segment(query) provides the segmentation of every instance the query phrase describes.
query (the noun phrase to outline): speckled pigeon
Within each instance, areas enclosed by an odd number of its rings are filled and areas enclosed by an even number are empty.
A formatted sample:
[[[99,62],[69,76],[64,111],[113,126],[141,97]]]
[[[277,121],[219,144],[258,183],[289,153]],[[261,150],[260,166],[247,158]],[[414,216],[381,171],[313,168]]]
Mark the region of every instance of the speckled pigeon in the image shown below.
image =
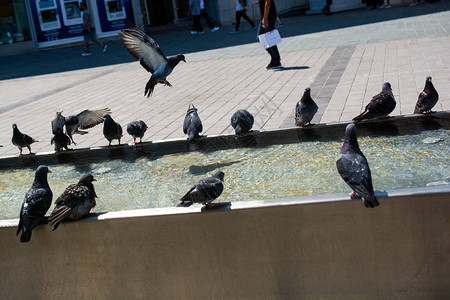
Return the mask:
[[[22,154],[22,148],[27,147],[30,153],[28,154],[32,154],[30,145],[38,141],[29,136],[29,135],[21,133],[16,124],[11,125],[13,129],[12,144],[18,147],[20,152],[19,155],[20,157]]]
[[[139,61],[143,68],[152,74],[152,75],[146,85],[144,95],[148,97],[152,94],[156,84],[161,83],[168,86],[172,86],[166,79],[181,60],[185,62],[185,56],[181,54],[167,58],[164,54],[155,40],[154,40],[139,29],[135,27],[131,27],[122,31],[119,33],[119,37],[122,41],[123,45],[134,58]]]
[[[382,91],[378,94],[374,96],[365,108],[364,112],[359,115],[353,119],[354,123],[359,122],[364,120],[377,118],[386,117],[394,110],[396,106],[396,102],[394,96],[392,92],[391,84],[389,82],[385,82],[383,85]]]
[[[238,110],[232,115],[231,120],[231,124],[234,129],[235,129],[235,134],[238,135],[245,133],[250,131],[254,123],[254,119],[253,115],[246,110],[241,109],[239,110]]]
[[[138,138],[140,139],[140,143],[142,143],[142,138],[148,128],[145,122],[141,120],[137,121],[134,121],[128,124],[127,125],[127,131],[134,139],[133,145],[134,144],[136,143],[136,139]]]
[[[348,124],[346,128],[344,142],[339,157],[336,162],[337,169],[343,180],[353,189],[351,196],[360,196],[365,206],[373,208],[379,205],[379,203],[375,197],[372,183],[371,172],[366,158],[360,149],[357,140],[355,124]]]
[[[194,139],[199,137],[199,133],[203,131],[202,123],[198,115],[197,110],[192,103],[189,107],[185,116],[183,127],[183,132],[188,135],[188,140],[191,141]]]
[[[69,150],[68,145],[72,144],[70,139],[67,135],[63,133],[61,128],[57,128],[56,134],[55,132],[54,135],[51,140],[51,144],[54,144],[54,148],[56,152],[58,152],[62,150],[64,148],[67,150]]]
[[[310,94],[310,88],[306,88],[302,97],[298,103],[296,104],[295,119],[295,125],[303,127],[312,125],[311,121],[318,110],[318,106],[317,105],[311,97]]]
[[[89,214],[90,210],[96,205],[96,195],[93,183],[96,180],[90,173],[82,176],[78,183],[69,185],[63,193],[58,198],[55,202],[56,205],[48,219],[49,224],[54,231],[64,219],[77,220]]]
[[[414,110],[414,114],[427,114],[432,113],[431,109],[435,106],[438,101],[439,97],[439,95],[433,85],[431,75],[426,78],[425,86],[422,92],[419,94],[417,102]]]
[[[87,134],[88,132],[79,130],[81,129],[85,130],[93,127],[99,124],[103,123],[104,119],[102,115],[112,113],[108,107],[104,109],[94,110],[85,110],[81,112],[76,115],[71,115],[67,117],[62,116],[62,112],[57,112],[55,118],[52,122],[52,131],[55,135],[57,131],[65,126],[66,126],[66,133],[75,146],[76,144],[73,139],[72,134]]]
[[[210,207],[214,206],[211,202],[220,196],[223,191],[223,187],[224,173],[221,171],[217,171],[213,176],[201,179],[180,199],[181,203],[177,206],[182,207],[188,207],[195,203],[200,203]]]
[[[122,136],[123,131],[121,125],[115,122],[109,114],[105,114],[104,116],[103,114],[104,122],[103,133],[105,137],[109,142],[109,146],[111,146],[112,139],[113,140],[117,138],[120,146],[120,140]]]
[[[22,231],[20,239],[21,242],[26,242],[30,241],[33,229],[44,221],[46,212],[47,212],[51,205],[53,195],[47,180],[47,174],[51,172],[47,166],[41,165],[36,170],[34,182],[26,194],[20,212],[20,219],[16,235],[17,235]]]

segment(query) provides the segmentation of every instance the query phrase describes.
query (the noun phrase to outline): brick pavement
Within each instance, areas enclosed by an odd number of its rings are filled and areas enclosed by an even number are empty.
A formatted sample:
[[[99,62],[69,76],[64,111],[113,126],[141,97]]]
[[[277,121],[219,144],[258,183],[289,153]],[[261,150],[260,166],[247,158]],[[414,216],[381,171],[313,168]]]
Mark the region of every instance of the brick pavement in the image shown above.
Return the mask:
[[[63,110],[66,115],[88,108],[92,109],[110,107],[113,112],[113,118],[125,127],[128,122],[137,119],[143,120],[150,126],[144,141],[184,137],[181,127],[186,109],[191,102],[196,106],[203,121],[205,134],[233,133],[229,121],[233,112],[241,107],[247,109],[255,115],[255,130],[293,126],[293,110],[305,87],[310,86],[320,109],[313,122],[348,121],[360,112],[373,95],[379,92],[384,81],[390,81],[398,104],[393,114],[408,114],[412,112],[419,91],[423,88],[425,77],[430,74],[440,95],[437,110],[450,110],[450,76],[448,68],[450,64],[450,23],[449,0],[434,4],[426,4],[413,7],[405,6],[382,10],[361,10],[339,13],[332,16],[299,16],[284,19],[285,28],[280,30],[283,40],[279,47],[285,69],[278,71],[265,71],[269,57],[255,42],[255,32],[242,32],[238,35],[228,35],[229,28],[199,36],[191,36],[184,32],[165,33],[154,36],[166,54],[186,53],[187,64],[181,63],[168,79],[173,84],[172,88],[157,86],[153,97],[146,99],[142,94],[148,75],[115,40],[108,41],[109,52],[103,56],[94,44],[92,57],[81,57],[82,46],[47,50],[0,59],[0,146],[0,156],[17,155],[17,148],[11,144],[12,123],[16,122],[21,130],[39,140],[32,148],[35,152],[52,151],[50,123],[56,111]],[[97,126],[87,135],[74,137],[78,144],[77,148],[106,145],[101,126]],[[122,142],[130,142],[132,138],[125,133]]]

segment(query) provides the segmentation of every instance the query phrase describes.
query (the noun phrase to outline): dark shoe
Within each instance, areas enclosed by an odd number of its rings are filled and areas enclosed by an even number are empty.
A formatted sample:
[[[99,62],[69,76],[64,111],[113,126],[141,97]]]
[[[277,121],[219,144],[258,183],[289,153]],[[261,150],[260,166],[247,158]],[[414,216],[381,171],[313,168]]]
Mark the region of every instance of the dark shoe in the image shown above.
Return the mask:
[[[282,67],[280,62],[274,63],[271,62],[266,68],[267,70],[272,69],[277,69]]]

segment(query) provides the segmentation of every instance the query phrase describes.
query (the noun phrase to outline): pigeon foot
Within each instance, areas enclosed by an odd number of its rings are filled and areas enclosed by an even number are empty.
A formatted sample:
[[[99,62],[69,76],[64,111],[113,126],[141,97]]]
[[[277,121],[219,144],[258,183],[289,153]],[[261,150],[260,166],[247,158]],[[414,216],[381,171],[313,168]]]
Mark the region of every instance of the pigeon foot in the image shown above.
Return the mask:
[[[164,80],[163,83],[166,87],[167,86],[172,87],[172,85],[166,80]]]
[[[351,191],[353,192],[349,193],[350,197],[357,197],[357,195],[355,191]]]

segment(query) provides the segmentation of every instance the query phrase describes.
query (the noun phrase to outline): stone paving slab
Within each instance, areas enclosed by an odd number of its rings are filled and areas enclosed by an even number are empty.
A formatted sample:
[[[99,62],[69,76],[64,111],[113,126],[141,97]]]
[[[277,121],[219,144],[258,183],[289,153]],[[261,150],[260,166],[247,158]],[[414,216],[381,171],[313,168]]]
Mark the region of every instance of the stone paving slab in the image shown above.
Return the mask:
[[[187,63],[180,63],[168,79],[173,84],[172,88],[157,85],[154,96],[148,99],[143,96],[144,88],[149,76],[115,40],[109,41],[109,52],[104,55],[96,52],[88,58],[80,58],[81,46],[51,50],[0,59],[0,146],[0,156],[17,155],[18,149],[10,143],[12,133],[11,124],[17,123],[20,130],[39,140],[32,148],[35,152],[54,150],[50,144],[51,134],[50,122],[58,110],[68,114],[77,113],[85,109],[111,108],[113,118],[125,128],[128,122],[141,118],[150,126],[144,141],[183,137],[182,124],[187,107],[192,103],[197,107],[204,126],[204,134],[233,133],[229,123],[234,110],[244,108],[255,114],[255,130],[292,126],[294,109],[305,88],[309,86],[321,109],[313,122],[346,121],[359,114],[372,96],[379,92],[384,81],[391,82],[398,105],[393,114],[410,114],[427,75],[431,75],[440,95],[436,110],[450,110],[450,53],[450,20],[450,1],[443,1],[437,4],[400,7],[382,10],[360,10],[335,14],[331,17],[319,16],[302,16],[283,19],[286,28],[280,30],[283,40],[279,47],[285,69],[277,71],[264,70],[269,58],[255,41],[255,32],[242,32],[237,36],[228,34],[229,28],[197,37],[189,36],[185,31],[154,36],[166,54],[186,53]],[[88,135],[73,137],[78,143],[77,148],[106,145],[101,125],[90,130]],[[122,143],[130,142],[132,138],[125,132]],[[93,51],[99,50],[93,45]]]

